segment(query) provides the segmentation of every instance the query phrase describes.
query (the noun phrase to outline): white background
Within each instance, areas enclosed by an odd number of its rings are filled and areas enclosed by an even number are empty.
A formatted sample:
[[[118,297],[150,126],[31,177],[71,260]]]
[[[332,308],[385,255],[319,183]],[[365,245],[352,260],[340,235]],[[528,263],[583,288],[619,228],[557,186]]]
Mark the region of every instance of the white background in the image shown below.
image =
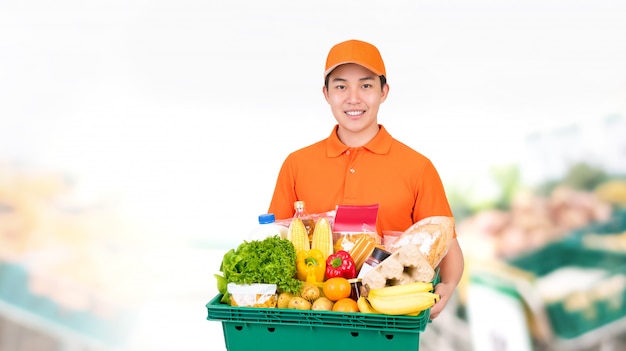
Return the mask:
[[[237,241],[256,225],[256,216],[267,210],[278,169],[288,153],[327,136],[335,122],[321,94],[324,59],[331,45],[353,37],[377,44],[385,59],[391,91],[378,119],[396,137],[432,159],[446,184],[482,184],[490,165],[522,161],[528,134],[575,123],[585,130],[607,116],[626,114],[626,3],[620,0],[438,1],[295,1],[277,0],[255,1],[144,0],[40,1],[0,1],[0,160],[19,163],[22,167],[63,171],[75,180],[77,202],[105,198],[121,207],[156,236],[193,237],[223,248]],[[593,156],[610,147],[601,136],[590,136],[584,149]],[[532,162],[525,169],[530,175],[540,173]]]
[[[393,135],[433,159],[447,185],[483,176],[489,164],[514,162],[523,157],[524,139],[528,133],[570,123],[595,121],[626,111],[626,4],[622,1],[399,1],[391,3],[374,1],[179,1],[27,1],[1,3],[0,9],[0,157],[71,173],[87,198],[107,191],[131,201],[136,217],[147,220],[171,218],[168,226],[198,235],[221,235],[207,228],[221,228],[235,216],[253,225],[257,215],[266,211],[280,164],[288,152],[328,136],[334,121],[321,93],[324,59],[330,46],[345,39],[358,38],[377,44],[387,64],[391,93],[378,118]]]

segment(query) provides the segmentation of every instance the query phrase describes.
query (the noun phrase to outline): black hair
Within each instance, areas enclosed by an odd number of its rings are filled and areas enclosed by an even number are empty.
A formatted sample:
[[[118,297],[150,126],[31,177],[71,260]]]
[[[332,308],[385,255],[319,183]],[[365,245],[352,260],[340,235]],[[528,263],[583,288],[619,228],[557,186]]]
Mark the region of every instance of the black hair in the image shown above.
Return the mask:
[[[381,75],[379,76],[381,84],[381,89],[387,84],[387,80],[385,76],[383,75]],[[325,77],[325,82],[324,84],[327,90],[328,90],[329,85],[329,81],[330,73]]]

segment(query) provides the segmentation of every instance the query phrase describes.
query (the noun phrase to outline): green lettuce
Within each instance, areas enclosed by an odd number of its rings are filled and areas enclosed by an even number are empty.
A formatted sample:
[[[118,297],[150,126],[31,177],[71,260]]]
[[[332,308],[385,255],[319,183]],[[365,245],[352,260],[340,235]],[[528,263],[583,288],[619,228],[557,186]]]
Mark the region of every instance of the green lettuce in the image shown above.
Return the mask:
[[[261,283],[268,284],[276,284],[278,291],[296,294],[300,292],[303,283],[296,278],[296,254],[294,246],[290,241],[279,236],[273,236],[261,240],[245,241],[236,248],[230,250],[224,254],[220,267],[221,275],[215,274],[218,291],[224,295],[221,302],[228,302],[229,298],[226,287],[228,283],[245,284]]]

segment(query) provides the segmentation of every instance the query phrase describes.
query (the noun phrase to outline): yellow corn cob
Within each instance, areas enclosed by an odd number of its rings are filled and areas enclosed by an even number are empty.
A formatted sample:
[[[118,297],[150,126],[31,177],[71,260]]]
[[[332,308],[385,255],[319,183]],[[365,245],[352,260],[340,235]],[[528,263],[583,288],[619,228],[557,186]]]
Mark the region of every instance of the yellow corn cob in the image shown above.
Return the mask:
[[[317,220],[313,234],[311,248],[320,250],[326,257],[330,256],[333,252],[333,248],[332,231],[329,223],[326,218],[322,217]]]
[[[310,249],[310,245],[307,231],[304,224],[300,218],[294,218],[290,223],[288,230],[288,238],[294,246],[296,252],[303,250],[307,251]]]

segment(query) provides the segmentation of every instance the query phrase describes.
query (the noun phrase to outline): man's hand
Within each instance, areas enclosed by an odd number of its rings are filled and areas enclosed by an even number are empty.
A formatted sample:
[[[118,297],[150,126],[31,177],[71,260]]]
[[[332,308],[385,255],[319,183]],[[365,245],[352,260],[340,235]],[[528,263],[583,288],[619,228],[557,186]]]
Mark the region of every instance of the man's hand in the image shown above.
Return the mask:
[[[440,276],[441,282],[435,286],[434,292],[440,295],[440,300],[431,309],[431,319],[438,317],[445,307],[462,277],[464,269],[464,260],[462,251],[456,238],[454,238],[448,251],[439,266],[440,268]]]
[[[440,283],[435,286],[434,293],[440,295],[440,300],[431,308],[430,315],[431,320],[436,318],[442,312],[454,291],[454,287],[450,286],[445,283]]]

